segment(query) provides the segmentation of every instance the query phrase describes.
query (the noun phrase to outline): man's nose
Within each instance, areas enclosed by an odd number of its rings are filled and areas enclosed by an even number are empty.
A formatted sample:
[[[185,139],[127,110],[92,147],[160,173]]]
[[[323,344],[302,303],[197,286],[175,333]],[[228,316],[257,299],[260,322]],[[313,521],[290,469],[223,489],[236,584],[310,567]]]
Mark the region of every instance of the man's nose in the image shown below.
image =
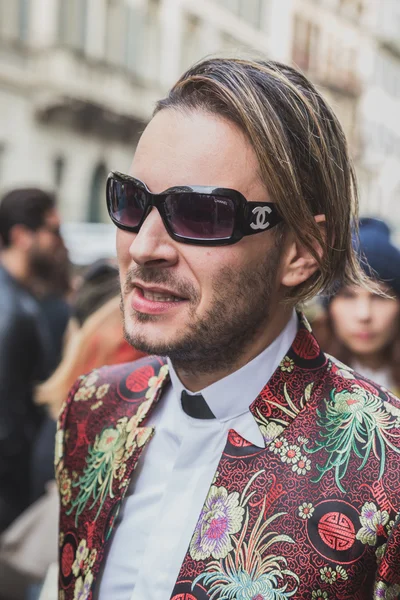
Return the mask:
[[[169,235],[165,227],[159,212],[154,206],[147,216],[139,231],[135,236],[128,251],[133,259],[137,264],[144,266],[153,263],[158,266],[173,266],[177,261],[179,255],[176,244]]]

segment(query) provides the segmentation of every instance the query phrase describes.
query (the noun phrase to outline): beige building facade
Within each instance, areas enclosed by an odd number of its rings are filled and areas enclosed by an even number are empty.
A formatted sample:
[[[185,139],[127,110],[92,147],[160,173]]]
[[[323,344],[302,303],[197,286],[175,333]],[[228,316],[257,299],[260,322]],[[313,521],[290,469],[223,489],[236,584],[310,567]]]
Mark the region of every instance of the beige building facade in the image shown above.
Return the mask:
[[[397,116],[400,99],[400,50],[398,43],[400,0],[212,0],[0,0],[0,190],[17,185],[38,185],[57,190],[65,221],[105,221],[104,182],[109,169],[127,170],[139,135],[151,115],[154,102],[191,63],[205,56],[218,53],[234,55],[253,53],[296,64],[308,74],[330,99],[345,127],[360,178],[363,211],[392,217],[400,202],[400,124]]]

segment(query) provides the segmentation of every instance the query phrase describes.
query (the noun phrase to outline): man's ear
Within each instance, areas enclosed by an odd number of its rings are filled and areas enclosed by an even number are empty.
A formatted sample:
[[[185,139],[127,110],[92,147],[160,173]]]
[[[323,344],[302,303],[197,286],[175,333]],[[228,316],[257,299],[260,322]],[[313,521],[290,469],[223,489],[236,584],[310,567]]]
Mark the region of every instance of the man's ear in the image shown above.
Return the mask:
[[[287,287],[295,287],[303,283],[313,275],[319,267],[318,262],[307,248],[299,243],[293,232],[288,232],[286,239],[286,248],[281,265],[281,272],[280,283]],[[318,215],[314,217],[320,229],[323,236],[325,237],[325,215]],[[319,257],[322,258],[323,250],[320,244],[315,240],[313,247]]]

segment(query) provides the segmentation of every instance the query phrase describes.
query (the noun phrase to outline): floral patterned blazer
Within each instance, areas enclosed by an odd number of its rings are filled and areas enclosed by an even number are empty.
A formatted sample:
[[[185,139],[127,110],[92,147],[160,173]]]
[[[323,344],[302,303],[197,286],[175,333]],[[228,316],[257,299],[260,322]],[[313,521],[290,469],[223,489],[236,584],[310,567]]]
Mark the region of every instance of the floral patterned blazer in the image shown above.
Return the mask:
[[[293,345],[250,409],[265,439],[265,448],[255,447],[231,429],[170,600],[279,600],[356,599],[400,598],[400,400],[321,352],[304,318]],[[155,432],[145,423],[169,382],[168,369],[163,358],[151,357],[132,363],[103,368],[80,378],[72,389],[59,421],[56,443],[56,471],[61,501],[60,538],[59,600],[90,600],[125,493],[139,458]]]

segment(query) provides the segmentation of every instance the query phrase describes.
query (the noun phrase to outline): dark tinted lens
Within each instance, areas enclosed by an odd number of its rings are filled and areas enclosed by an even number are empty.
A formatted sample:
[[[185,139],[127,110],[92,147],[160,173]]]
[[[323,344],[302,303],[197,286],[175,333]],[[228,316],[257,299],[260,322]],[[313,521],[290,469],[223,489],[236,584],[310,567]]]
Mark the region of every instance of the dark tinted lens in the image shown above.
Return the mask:
[[[174,233],[183,237],[202,240],[229,239],[233,233],[235,216],[235,205],[232,199],[223,197],[193,193],[184,193],[182,194],[170,194],[166,199],[165,208],[170,225]]]
[[[109,188],[111,212],[114,219],[123,225],[131,227],[135,227],[139,224],[144,212],[146,204],[146,192],[139,187],[133,182],[121,182],[114,180]]]

